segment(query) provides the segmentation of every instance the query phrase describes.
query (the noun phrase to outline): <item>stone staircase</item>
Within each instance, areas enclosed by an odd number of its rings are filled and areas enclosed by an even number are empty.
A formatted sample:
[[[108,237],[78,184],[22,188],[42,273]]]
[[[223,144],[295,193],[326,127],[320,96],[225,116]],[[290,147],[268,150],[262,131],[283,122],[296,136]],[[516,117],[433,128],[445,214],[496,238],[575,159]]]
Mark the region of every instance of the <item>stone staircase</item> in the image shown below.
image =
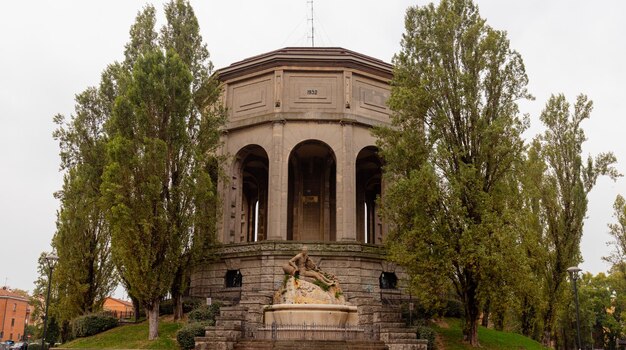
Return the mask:
[[[336,341],[306,340],[278,340],[244,339],[244,321],[250,317],[247,306],[241,305],[235,306],[223,306],[220,310],[220,315],[216,317],[216,325],[208,327],[204,337],[195,337],[196,343],[195,350],[264,350],[268,349],[279,350],[298,349],[333,350],[427,350],[427,340],[416,339],[416,328],[406,326],[402,320],[400,306],[386,305],[372,313],[373,322],[380,331],[380,340],[340,340]]]
[[[275,341],[269,340],[242,340],[235,345],[234,350],[288,350],[299,349],[322,350],[388,350],[387,346],[381,341],[325,341],[303,340],[279,340]]]
[[[385,305],[378,310],[374,316],[374,321],[380,328],[380,340],[387,345],[389,350],[427,350],[427,340],[417,339],[416,335],[417,329],[414,327],[409,327],[403,322],[400,307],[396,305]]]
[[[220,315],[216,317],[216,325],[207,327],[206,332],[204,337],[195,337],[196,345],[194,350],[233,350],[234,346],[242,337],[242,324],[247,312],[247,307],[236,305],[238,306],[224,306],[220,308]]]

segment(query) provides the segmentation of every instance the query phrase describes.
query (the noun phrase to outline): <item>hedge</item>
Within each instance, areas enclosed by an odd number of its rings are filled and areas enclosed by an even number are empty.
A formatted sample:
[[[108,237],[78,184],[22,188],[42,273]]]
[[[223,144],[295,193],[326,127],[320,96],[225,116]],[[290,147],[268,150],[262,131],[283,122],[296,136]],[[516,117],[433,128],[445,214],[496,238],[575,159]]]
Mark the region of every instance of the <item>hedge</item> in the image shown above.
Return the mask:
[[[118,326],[118,320],[114,317],[102,314],[91,314],[89,315],[81,316],[77,318],[72,321],[72,328],[73,334],[75,338],[85,337],[100,333],[107,330]]]
[[[176,337],[178,343],[181,349],[185,350],[189,350],[195,348],[195,337],[205,336],[205,332],[206,326],[214,324],[211,322],[194,322],[188,324],[184,326],[177,332]]]
[[[188,314],[189,322],[196,322],[215,321],[215,317],[219,314],[219,310],[222,304],[218,303],[214,303],[210,305],[204,305],[197,308],[193,310]]]
[[[420,339],[424,339],[428,340],[427,350],[435,350],[437,349],[436,344],[436,332],[432,328],[425,326],[419,326],[417,329],[417,338]]]

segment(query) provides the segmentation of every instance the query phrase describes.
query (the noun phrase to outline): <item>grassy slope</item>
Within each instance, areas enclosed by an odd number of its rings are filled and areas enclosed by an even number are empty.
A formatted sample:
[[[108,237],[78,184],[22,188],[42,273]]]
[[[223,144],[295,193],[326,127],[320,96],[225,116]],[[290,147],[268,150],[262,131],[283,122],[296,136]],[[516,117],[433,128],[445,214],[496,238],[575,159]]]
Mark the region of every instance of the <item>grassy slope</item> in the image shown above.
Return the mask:
[[[68,343],[61,345],[62,348],[113,349],[144,349],[179,350],[175,338],[176,332],[183,324],[161,319],[159,323],[159,338],[153,341],[147,341],[148,329],[147,322],[129,325],[124,325],[91,337],[77,339]],[[546,350],[538,342],[514,333],[501,332],[490,329],[479,327],[479,341],[481,345],[481,350]],[[467,350],[474,349],[462,342],[461,322],[457,319],[446,319],[447,327],[441,326],[435,328],[443,343],[444,348],[438,350]]]
[[[542,347],[540,343],[518,334],[505,332],[501,332],[479,326],[478,336],[481,350],[545,350],[546,348]],[[462,342],[462,333],[460,320],[456,319],[447,319],[448,328],[440,326],[435,328],[438,334],[439,334],[445,348],[439,350],[458,350],[475,349]]]
[[[148,349],[177,350],[178,346],[175,338],[177,330],[182,327],[182,323],[168,321],[161,319],[159,323],[159,337],[152,341],[148,341],[148,323],[144,322],[137,324],[123,325],[110,330],[90,337],[82,338],[61,345],[62,348],[116,349]]]

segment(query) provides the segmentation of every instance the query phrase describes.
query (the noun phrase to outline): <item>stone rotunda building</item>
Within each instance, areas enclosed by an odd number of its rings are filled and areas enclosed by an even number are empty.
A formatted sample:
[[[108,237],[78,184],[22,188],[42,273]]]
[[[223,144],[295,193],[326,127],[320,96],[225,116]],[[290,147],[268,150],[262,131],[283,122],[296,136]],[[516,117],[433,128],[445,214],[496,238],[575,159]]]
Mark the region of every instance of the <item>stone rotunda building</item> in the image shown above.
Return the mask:
[[[384,197],[384,186],[375,137],[370,133],[373,126],[390,123],[387,103],[393,66],[380,60],[341,48],[284,48],[236,62],[216,72],[223,85],[223,101],[229,112],[222,138],[222,155],[226,156],[223,179],[218,186],[222,207],[217,239],[223,244],[217,251],[217,259],[197,266],[191,280],[190,294],[226,303],[228,317],[240,319],[237,337],[245,338],[263,323],[263,306],[270,304],[274,293],[284,281],[282,266],[305,245],[320,268],[337,276],[348,302],[358,307],[359,325],[378,329],[380,340],[392,342],[384,327],[399,320],[398,302],[407,298],[398,287],[403,276],[400,270],[386,261],[382,245],[387,229],[379,216],[376,197]]]

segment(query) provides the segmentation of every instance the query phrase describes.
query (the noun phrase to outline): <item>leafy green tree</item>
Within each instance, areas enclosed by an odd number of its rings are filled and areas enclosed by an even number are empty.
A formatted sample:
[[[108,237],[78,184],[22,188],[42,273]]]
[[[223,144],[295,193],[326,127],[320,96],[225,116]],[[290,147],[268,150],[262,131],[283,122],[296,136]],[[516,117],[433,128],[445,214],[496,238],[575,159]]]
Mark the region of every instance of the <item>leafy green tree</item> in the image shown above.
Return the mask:
[[[182,61],[189,69],[192,76],[191,88],[192,100],[186,120],[189,136],[191,143],[197,143],[197,151],[205,154],[198,154],[188,153],[189,160],[181,160],[188,163],[190,167],[198,166],[205,167],[204,172],[212,177],[202,180],[208,182],[203,185],[211,188],[216,182],[216,169],[214,165],[215,159],[207,158],[205,153],[212,153],[219,140],[219,128],[223,122],[223,112],[219,108],[218,100],[220,91],[217,79],[211,76],[212,64],[209,60],[209,52],[202,39],[198,22],[192,7],[187,1],[179,0],[173,0],[165,5],[166,24],[161,30],[159,41],[161,47],[166,50],[172,50],[177,53]],[[213,224],[216,220],[215,211],[217,196],[205,197],[197,196],[195,205],[198,216],[194,218],[196,233],[203,233],[194,235],[182,234],[179,238],[183,243],[179,258],[180,263],[175,273],[174,278],[170,291],[174,308],[174,320],[182,318],[183,312],[182,296],[189,283],[190,273],[190,266],[201,257],[207,241],[214,237],[215,232]],[[171,212],[176,221],[183,225],[189,213],[183,210]]]
[[[522,254],[518,250],[517,216],[509,199],[515,184],[513,170],[525,147],[520,136],[527,124],[519,115],[516,100],[532,97],[526,91],[527,80],[521,56],[511,49],[505,33],[490,28],[480,16],[477,8],[470,0],[442,0],[436,8],[433,4],[410,8],[407,12],[401,52],[394,57],[395,70],[390,105],[393,110],[392,127],[377,131],[382,154],[386,162],[386,176],[390,184],[386,192],[383,213],[393,224],[388,240],[391,258],[408,268],[416,293],[423,293],[422,300],[432,299],[432,295],[443,295],[447,284],[451,283],[464,306],[465,318],[464,337],[472,346],[478,346],[477,324],[484,298],[490,285],[501,281],[513,286],[510,275]]]
[[[143,52],[137,58],[116,100],[109,126],[110,141],[107,146],[110,158],[105,173],[103,187],[110,210],[108,217],[112,226],[112,243],[114,256],[124,280],[128,283],[129,293],[137,298],[146,311],[150,324],[149,338],[154,339],[157,335],[159,302],[169,291],[179,268],[187,268],[180,259],[188,249],[206,236],[205,227],[200,219],[205,213],[199,212],[205,202],[212,202],[214,195],[209,169],[211,147],[215,147],[217,139],[210,139],[216,132],[203,129],[208,125],[216,125],[202,119],[215,118],[211,113],[197,114],[197,118],[191,118],[194,106],[193,77],[186,64],[172,48]]]
[[[602,153],[593,160],[590,156],[585,164],[582,160],[582,144],[586,139],[581,123],[590,117],[592,102],[583,95],[578,96],[572,114],[569,104],[563,95],[552,95],[540,117],[547,130],[533,142],[532,148],[545,164],[545,168],[540,178],[535,182],[536,190],[540,195],[541,239],[540,243],[546,253],[543,280],[545,284],[543,288],[546,305],[543,316],[543,341],[545,346],[551,344],[558,310],[562,305],[564,285],[567,275],[567,268],[580,263],[580,244],[587,207],[587,195],[595,185],[598,176],[607,175],[614,179],[620,175],[612,166],[616,161],[613,153]]]
[[[613,248],[612,254],[603,259],[613,264],[617,268],[621,268],[625,267],[624,263],[626,262],[626,200],[621,195],[617,195],[613,206],[614,212],[614,216],[617,222],[608,224],[610,234],[613,238],[613,241],[609,243]]]
[[[54,281],[59,291],[59,321],[64,322],[80,315],[93,312],[101,308],[103,300],[114,290],[117,283],[111,257],[110,234],[101,203],[100,185],[106,159],[105,147],[107,139],[103,128],[107,117],[104,111],[101,95],[97,88],[90,88],[76,96],[75,114],[68,123],[61,114],[54,117],[58,127],[53,136],[60,142],[61,169],[66,171],[62,190],[56,193],[56,197],[60,199],[61,207],[57,215],[57,228],[52,244],[60,258],[56,267]]]
[[[49,304],[48,312],[47,333],[52,326],[53,330],[46,337],[47,342],[57,340],[59,333],[59,327],[56,315],[61,313],[58,307],[59,303],[59,290],[58,285],[54,282],[56,278],[56,270],[53,270],[52,282],[50,285],[50,292],[48,295],[48,289],[50,274],[50,268],[46,260],[47,252],[42,252],[39,257],[37,266],[38,274],[38,278],[34,282],[35,286],[30,303],[33,307],[32,318],[45,320],[46,302]],[[39,331],[43,332],[43,324]],[[43,336],[43,334],[38,334],[38,337]],[[49,295],[49,300],[46,299]]]

